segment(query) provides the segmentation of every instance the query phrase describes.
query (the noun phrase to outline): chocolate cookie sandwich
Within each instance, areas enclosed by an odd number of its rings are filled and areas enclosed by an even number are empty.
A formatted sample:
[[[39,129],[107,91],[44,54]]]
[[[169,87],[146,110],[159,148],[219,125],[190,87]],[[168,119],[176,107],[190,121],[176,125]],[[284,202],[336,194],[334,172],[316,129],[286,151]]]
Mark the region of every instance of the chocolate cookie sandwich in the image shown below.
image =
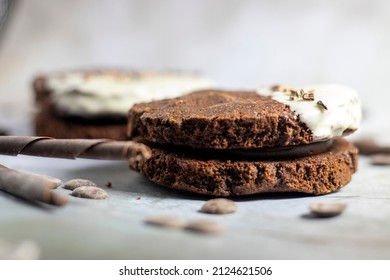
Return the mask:
[[[236,196],[270,192],[300,192],[318,195],[334,192],[349,183],[352,175],[357,169],[357,149],[342,137],[358,129],[361,117],[361,109],[360,102],[355,91],[347,87],[336,85],[322,85],[298,89],[277,86],[252,92],[212,90],[198,91],[182,97],[134,105],[129,112],[128,132],[130,137],[141,139],[152,148],[152,157],[146,160],[129,164],[131,168],[138,171],[152,181],[166,187],[195,193],[219,196]]]
[[[213,85],[212,81],[202,76],[193,73],[177,72],[130,72],[110,70],[102,71],[74,71],[37,77],[33,83],[37,108],[37,113],[35,119],[35,134],[49,136],[57,138],[106,138],[122,140],[126,138],[127,117],[129,108],[136,102],[147,102],[160,99],[176,97],[197,90],[208,88]]]

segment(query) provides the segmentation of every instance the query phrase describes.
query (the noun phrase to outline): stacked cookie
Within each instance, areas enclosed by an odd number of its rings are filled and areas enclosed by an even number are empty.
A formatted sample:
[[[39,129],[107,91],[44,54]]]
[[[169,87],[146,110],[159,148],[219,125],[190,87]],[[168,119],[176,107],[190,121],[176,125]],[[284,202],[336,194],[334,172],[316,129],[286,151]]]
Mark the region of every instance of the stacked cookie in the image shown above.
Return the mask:
[[[216,196],[236,196],[270,192],[301,192],[318,195],[333,192],[346,185],[357,168],[357,149],[350,143],[342,138],[358,129],[361,117],[361,106],[356,92],[350,88],[338,85],[320,85],[296,89],[290,87],[276,86],[251,92],[210,90],[197,91],[181,97],[146,103],[136,104],[129,110],[128,137],[140,139],[151,147],[154,155],[149,159],[129,166],[152,181],[168,188]]]
[[[137,102],[144,102],[179,96],[197,90],[211,87],[215,83],[204,77],[193,73],[175,72],[132,72],[113,70],[103,70],[99,71],[72,71],[55,74],[40,76],[35,79],[33,84],[38,111],[35,118],[35,135],[50,136],[57,138],[107,138],[121,140],[126,139],[127,114],[130,107]]]
[[[217,196],[234,196],[268,192],[301,192],[319,195],[335,191],[347,184],[357,169],[357,149],[350,143],[342,138],[358,129],[361,117],[361,106],[356,92],[348,87],[337,85],[325,85],[311,86],[297,89],[284,86],[275,86],[254,91],[204,90],[215,85],[209,79],[195,74],[171,72],[145,72],[141,73],[118,71],[76,71],[54,75],[37,77],[34,82],[35,97],[38,108],[35,125],[36,134],[61,138],[92,138],[131,139],[143,142],[152,148],[153,154],[149,160],[130,162],[130,167],[156,183],[173,189]]]

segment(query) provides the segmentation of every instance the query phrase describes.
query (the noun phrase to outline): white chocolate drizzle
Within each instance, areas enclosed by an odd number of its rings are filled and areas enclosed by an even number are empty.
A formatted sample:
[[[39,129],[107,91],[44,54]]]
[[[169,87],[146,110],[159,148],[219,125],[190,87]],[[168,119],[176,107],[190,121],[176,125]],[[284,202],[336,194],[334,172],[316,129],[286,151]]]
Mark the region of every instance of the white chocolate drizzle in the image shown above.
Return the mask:
[[[291,98],[289,94],[284,91],[267,88],[257,90],[258,94],[271,97],[275,100],[287,105],[299,116],[300,121],[306,124],[313,134],[313,141],[322,141],[343,135],[349,132],[355,131],[359,128],[362,116],[361,104],[357,92],[349,87],[335,84],[330,84],[326,85],[316,85],[299,88],[306,92],[314,92],[314,100],[305,100],[302,98]]]
[[[51,92],[52,99],[56,107],[67,114],[71,115],[82,116],[107,115],[108,114],[122,116],[126,117],[129,110],[133,104],[137,103],[176,97],[186,94],[192,91],[210,88],[214,86],[214,82],[204,77],[192,73],[172,72],[154,72],[137,74],[115,71],[107,71],[85,72],[71,72],[60,75],[49,77],[46,84],[47,89]]]

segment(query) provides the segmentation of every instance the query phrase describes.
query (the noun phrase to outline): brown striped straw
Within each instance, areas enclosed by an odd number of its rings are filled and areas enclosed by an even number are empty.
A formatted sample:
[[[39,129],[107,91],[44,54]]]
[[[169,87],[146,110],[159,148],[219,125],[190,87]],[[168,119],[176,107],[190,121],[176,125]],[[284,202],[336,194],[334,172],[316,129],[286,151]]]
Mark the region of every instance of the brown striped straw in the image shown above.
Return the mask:
[[[65,158],[70,159],[82,158],[114,160],[131,160],[132,158],[147,159],[151,156],[151,151],[146,145],[132,141],[118,141],[106,139],[58,139],[47,137],[15,136],[0,136],[0,154],[7,155],[16,156],[20,154],[43,157]]]
[[[58,193],[52,191],[57,188],[59,184],[58,180],[52,179],[46,176],[38,174],[30,173],[23,172],[8,168],[0,164],[0,190],[1,190],[30,201],[37,201],[54,205],[59,206],[65,205],[68,201],[67,197]]]
[[[48,137],[12,136],[0,136],[0,154],[14,156],[21,154],[24,155],[72,159],[80,158],[114,160],[125,160],[135,163],[148,159],[151,155],[151,150],[146,145],[132,141],[118,141],[106,139],[56,139]],[[39,201],[55,205],[63,205],[67,203],[67,198],[52,190],[58,187],[58,182],[42,175],[20,172],[0,165],[0,189],[7,192],[28,200]]]

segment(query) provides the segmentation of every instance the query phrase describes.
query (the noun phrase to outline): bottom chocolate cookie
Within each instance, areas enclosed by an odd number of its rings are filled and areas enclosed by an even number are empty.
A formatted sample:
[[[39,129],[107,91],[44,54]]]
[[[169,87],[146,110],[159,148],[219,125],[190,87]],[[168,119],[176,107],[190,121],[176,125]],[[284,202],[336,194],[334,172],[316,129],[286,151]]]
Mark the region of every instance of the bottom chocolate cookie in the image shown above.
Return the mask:
[[[159,148],[152,148],[153,153],[151,158],[145,161],[130,165],[132,169],[138,171],[151,181],[168,188],[201,194],[217,196],[237,196],[261,193],[292,192],[299,192],[318,195],[334,192],[349,183],[353,173],[357,171],[358,152],[357,148],[347,141],[342,139],[336,139],[328,151],[320,154],[293,159],[283,160],[223,160],[211,158],[207,155],[176,152]]]

